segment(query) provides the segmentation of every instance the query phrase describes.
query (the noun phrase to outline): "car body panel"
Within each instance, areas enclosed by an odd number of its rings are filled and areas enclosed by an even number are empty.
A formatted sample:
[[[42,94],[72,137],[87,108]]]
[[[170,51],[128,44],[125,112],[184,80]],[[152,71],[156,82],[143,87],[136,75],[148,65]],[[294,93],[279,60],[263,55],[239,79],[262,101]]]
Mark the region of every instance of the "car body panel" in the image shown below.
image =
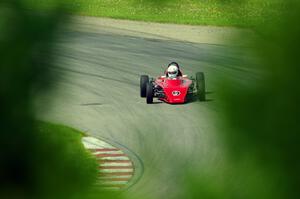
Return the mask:
[[[164,92],[164,97],[158,98],[161,100],[171,104],[177,104],[184,103],[186,102],[188,93],[193,81],[191,80],[185,76],[180,76],[176,78],[169,78],[164,76],[160,76],[154,80],[154,83],[162,88]]]

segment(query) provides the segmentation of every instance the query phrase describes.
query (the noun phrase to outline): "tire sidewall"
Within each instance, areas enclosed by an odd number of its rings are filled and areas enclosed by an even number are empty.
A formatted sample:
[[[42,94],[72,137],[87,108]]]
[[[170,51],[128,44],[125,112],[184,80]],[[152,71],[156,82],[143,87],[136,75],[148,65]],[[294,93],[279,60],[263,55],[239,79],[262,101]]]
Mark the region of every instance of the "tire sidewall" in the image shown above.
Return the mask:
[[[149,82],[149,76],[145,75],[141,75],[140,78],[140,97],[146,97],[146,89],[147,85]]]
[[[146,86],[146,100],[147,104],[149,104],[153,103],[153,86],[149,81]]]
[[[200,101],[204,101],[206,100],[205,91],[206,93],[205,88],[205,79],[204,74],[203,72],[199,72],[197,73],[196,74],[196,82],[197,94]]]

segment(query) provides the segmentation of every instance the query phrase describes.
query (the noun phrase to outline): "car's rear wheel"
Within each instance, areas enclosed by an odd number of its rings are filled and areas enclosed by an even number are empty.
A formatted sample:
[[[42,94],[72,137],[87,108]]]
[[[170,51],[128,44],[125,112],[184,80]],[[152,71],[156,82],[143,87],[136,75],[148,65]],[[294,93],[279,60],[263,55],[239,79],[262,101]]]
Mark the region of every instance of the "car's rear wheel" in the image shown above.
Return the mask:
[[[146,100],[147,104],[152,104],[153,102],[153,87],[152,83],[148,82],[150,83],[147,83],[146,88]]]
[[[149,82],[149,76],[147,75],[141,75],[140,78],[140,96],[142,97],[146,97],[146,87]]]
[[[200,101],[204,101],[206,100],[206,96],[205,81],[205,77],[203,72],[197,72],[196,75],[196,82],[197,94],[198,98]]]

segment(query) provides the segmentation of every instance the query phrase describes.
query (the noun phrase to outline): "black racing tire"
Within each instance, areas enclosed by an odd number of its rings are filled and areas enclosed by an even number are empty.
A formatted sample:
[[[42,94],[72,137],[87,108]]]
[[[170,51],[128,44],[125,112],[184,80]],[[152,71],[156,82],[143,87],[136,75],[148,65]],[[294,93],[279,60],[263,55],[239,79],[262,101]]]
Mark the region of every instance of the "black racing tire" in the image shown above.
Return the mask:
[[[205,77],[203,72],[197,72],[196,75],[196,82],[197,94],[199,101],[204,101],[206,100],[206,96],[205,81]]]
[[[140,78],[140,96],[142,97],[146,97],[146,87],[149,82],[149,76],[147,75],[141,75]]]
[[[153,102],[153,87],[152,83],[148,82],[146,86],[146,103],[148,104],[152,104]]]

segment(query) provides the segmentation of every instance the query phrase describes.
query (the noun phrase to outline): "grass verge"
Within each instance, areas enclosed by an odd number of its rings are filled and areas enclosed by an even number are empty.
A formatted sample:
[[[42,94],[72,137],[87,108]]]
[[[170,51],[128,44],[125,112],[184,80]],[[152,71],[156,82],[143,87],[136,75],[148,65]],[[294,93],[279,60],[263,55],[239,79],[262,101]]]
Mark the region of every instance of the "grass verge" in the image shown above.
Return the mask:
[[[145,21],[169,23],[200,25],[233,26],[244,27],[250,27],[262,22],[267,22],[277,17],[284,8],[284,1],[280,0],[206,0],[121,0],[71,0],[63,0],[59,2],[62,3],[69,13],[90,16],[107,17],[111,18],[137,20]],[[55,0],[42,0],[38,1],[32,0],[26,0],[30,2],[35,2],[34,6],[40,6],[44,8],[53,7]]]
[[[39,191],[49,194],[53,193],[54,195],[49,198],[59,195],[68,194],[68,199],[73,194],[78,197],[81,194],[87,194],[96,180],[98,172],[96,159],[85,149],[81,142],[81,140],[83,133],[72,128],[61,125],[38,121],[36,126],[38,137],[36,141],[38,143],[39,155],[36,160],[39,164],[33,166],[38,176],[43,176],[44,181],[39,181],[37,186]],[[53,190],[49,190],[49,188],[56,188]]]

